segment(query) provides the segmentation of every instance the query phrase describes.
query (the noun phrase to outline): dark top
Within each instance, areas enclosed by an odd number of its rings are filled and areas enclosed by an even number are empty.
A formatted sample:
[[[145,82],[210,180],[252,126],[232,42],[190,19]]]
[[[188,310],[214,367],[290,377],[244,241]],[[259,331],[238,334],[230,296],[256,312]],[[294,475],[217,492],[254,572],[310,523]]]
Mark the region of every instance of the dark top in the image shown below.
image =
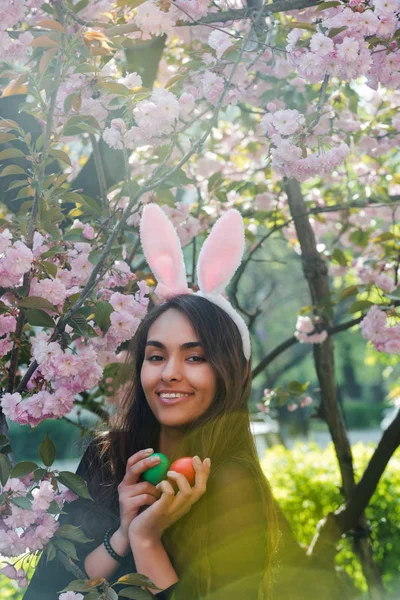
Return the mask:
[[[214,485],[207,489],[206,495],[211,497],[208,528],[208,551],[209,571],[211,575],[211,587],[210,600],[258,600],[258,588],[265,565],[265,548],[267,524],[264,509],[257,486],[248,470],[239,464],[233,462],[220,469]],[[92,443],[85,452],[76,472],[87,481],[89,490],[95,502],[80,498],[70,503],[65,503],[59,519],[59,524],[85,525],[82,529],[87,537],[94,539],[86,544],[75,542],[78,560],[73,560],[85,574],[84,561],[87,555],[102,543],[105,531],[110,527],[119,528],[119,506],[114,504],[112,511],[108,511],[96,501],[96,494],[93,490],[93,464],[91,460]],[[39,561],[28,588],[24,596],[24,600],[58,600],[61,590],[77,577],[63,566],[57,558],[48,562],[45,550]],[[113,584],[123,575],[137,572],[131,551],[108,581]],[[182,599],[179,590],[182,584],[178,582],[155,596],[158,600]],[[181,581],[190,566],[190,556],[186,557],[188,569],[184,566],[177,569],[169,551],[168,553]],[[118,585],[113,588],[117,593],[128,586]],[[182,600],[202,600],[191,593],[191,597]],[[91,536],[84,530],[90,525]]]

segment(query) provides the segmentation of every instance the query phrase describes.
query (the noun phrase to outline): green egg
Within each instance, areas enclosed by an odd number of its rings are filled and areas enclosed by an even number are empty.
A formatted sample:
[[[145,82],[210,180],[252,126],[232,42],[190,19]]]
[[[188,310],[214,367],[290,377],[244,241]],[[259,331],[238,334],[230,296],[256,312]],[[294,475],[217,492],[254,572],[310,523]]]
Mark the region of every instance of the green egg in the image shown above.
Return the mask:
[[[146,481],[154,485],[156,485],[165,479],[170,466],[170,462],[166,456],[160,453],[155,453],[150,456],[156,456],[160,457],[160,462],[153,467],[150,468],[142,474],[142,478]]]

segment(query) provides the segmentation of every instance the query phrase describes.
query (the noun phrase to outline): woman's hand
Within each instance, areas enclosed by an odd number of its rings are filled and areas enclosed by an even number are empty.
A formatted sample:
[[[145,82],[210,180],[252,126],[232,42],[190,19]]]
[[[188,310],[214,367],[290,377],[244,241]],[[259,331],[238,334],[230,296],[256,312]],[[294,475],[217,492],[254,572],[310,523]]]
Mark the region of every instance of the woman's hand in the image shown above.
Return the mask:
[[[161,498],[156,501],[146,510],[135,518],[131,523],[129,527],[129,538],[133,543],[138,541],[155,542],[160,541],[164,532],[175,522],[187,513],[195,502],[205,493],[207,483],[210,473],[210,459],[206,459],[202,462],[198,457],[194,457],[192,460],[195,471],[195,486],[191,487],[185,476],[181,474],[172,471],[168,472],[168,478],[172,480],[178,487],[178,491],[176,495],[170,482],[165,480],[158,484],[155,489],[162,491]]]
[[[128,538],[128,530],[132,520],[136,518],[142,506],[149,506],[155,503],[161,497],[161,491],[149,482],[138,482],[140,475],[148,469],[158,464],[160,461],[159,457],[153,457],[148,455],[154,452],[147,450],[141,450],[130,457],[127,462],[125,476],[118,486],[120,513],[120,530],[124,537]]]

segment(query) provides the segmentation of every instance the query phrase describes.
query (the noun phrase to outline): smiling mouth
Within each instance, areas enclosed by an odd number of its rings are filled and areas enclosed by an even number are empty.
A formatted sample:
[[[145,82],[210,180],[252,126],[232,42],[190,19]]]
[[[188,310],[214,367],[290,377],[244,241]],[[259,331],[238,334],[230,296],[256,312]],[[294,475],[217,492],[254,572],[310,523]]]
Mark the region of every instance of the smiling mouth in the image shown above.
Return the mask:
[[[163,403],[170,404],[172,404],[186,399],[194,395],[194,393],[183,393],[185,392],[170,393],[158,392],[157,394],[160,399]]]

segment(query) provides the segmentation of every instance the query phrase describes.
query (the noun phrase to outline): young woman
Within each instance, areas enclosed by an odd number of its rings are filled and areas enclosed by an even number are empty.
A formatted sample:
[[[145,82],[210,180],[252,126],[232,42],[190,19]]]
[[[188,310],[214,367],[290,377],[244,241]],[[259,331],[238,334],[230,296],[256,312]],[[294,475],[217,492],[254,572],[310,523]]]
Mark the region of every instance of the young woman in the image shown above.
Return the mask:
[[[151,310],[140,326],[132,342],[126,367],[131,386],[119,410],[106,430],[98,433],[86,452],[77,471],[87,482],[89,490],[95,502],[79,499],[64,509],[60,522],[78,525],[92,542],[78,545],[78,564],[89,578],[102,577],[113,583],[124,574],[137,572],[147,576],[162,592],[152,591],[159,600],[261,600],[269,597],[272,563],[278,539],[277,521],[269,488],[261,469],[250,430],[248,404],[250,389],[250,368],[243,350],[243,333],[228,312],[204,296],[185,294],[176,294],[161,305]],[[46,564],[42,556],[24,600],[57,600],[58,592],[75,577],[54,560]],[[183,456],[192,456],[197,480],[192,488],[183,475],[169,471],[167,479],[156,486],[140,480],[143,472],[158,463],[152,459],[153,452],[162,452],[172,461]],[[118,592],[125,587],[118,584],[114,589]]]

